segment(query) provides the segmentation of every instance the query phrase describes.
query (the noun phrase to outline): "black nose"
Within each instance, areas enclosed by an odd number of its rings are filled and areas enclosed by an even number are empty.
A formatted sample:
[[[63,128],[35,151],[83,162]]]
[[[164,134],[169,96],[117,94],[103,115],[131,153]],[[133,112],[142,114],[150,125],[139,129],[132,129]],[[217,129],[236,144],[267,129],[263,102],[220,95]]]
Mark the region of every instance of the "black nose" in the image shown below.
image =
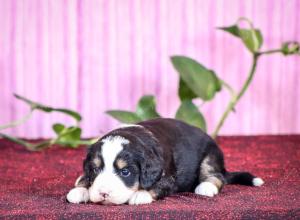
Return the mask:
[[[104,198],[106,198],[110,195],[107,193],[100,193],[100,196]]]

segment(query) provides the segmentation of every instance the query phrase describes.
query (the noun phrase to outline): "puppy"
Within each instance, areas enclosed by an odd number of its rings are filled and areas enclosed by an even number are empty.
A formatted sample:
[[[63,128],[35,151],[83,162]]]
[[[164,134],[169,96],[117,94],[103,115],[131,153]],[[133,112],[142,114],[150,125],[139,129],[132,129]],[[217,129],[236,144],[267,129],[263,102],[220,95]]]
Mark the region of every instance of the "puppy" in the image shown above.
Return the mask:
[[[96,143],[89,147],[88,152],[83,164],[84,174],[78,178],[73,189],[67,195],[67,200],[72,203],[90,202],[105,204],[122,204],[127,203],[132,205],[147,204],[164,197],[179,192],[194,192],[199,195],[211,197],[217,195],[225,184],[239,184],[253,186],[260,186],[264,183],[262,179],[258,178],[247,172],[229,172],[225,169],[224,164],[223,153],[217,145],[214,140],[201,130],[178,120],[159,118],[138,123],[138,124],[117,129],[110,132],[104,136]]]

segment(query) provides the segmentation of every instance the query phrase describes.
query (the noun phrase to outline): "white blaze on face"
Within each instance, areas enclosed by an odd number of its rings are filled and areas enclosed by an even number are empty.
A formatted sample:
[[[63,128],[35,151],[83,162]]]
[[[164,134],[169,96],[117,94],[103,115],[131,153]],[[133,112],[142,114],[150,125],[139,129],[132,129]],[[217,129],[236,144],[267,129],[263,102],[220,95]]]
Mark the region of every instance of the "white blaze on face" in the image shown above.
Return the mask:
[[[102,151],[102,156],[104,164],[104,169],[100,173],[95,179],[92,185],[89,189],[89,194],[91,202],[102,202],[105,204],[107,203],[122,204],[128,201],[135,191],[127,187],[121,179],[116,173],[113,165],[115,160],[117,156],[123,149],[123,145],[129,143],[128,139],[118,136],[109,136],[103,140]],[[102,193],[108,194],[105,200],[101,194]]]

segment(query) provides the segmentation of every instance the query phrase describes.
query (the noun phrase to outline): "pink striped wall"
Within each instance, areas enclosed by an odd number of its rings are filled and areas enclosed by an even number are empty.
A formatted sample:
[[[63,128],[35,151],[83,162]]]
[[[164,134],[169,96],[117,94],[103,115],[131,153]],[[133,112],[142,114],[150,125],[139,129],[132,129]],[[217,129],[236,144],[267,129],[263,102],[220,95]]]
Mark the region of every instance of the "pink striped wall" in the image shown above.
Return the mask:
[[[289,40],[300,40],[300,1],[294,0],[248,0],[244,1],[234,0],[221,1],[197,0],[142,0],[103,1],[89,0],[71,0],[67,1],[51,0],[0,0],[0,125],[18,118],[27,112],[27,107],[14,99],[11,93],[15,92],[30,98],[53,106],[73,108],[81,112],[84,118],[82,124],[85,136],[97,135],[115,126],[116,122],[104,114],[105,110],[118,108],[132,110],[139,97],[144,94],[156,94],[159,112],[168,117],[174,116],[179,103],[176,93],[178,77],[169,60],[169,55],[180,54],[187,55],[197,59],[210,68],[215,69],[219,76],[229,82],[233,87],[238,88],[245,79],[249,67],[250,56],[239,41],[214,28],[233,24],[238,17],[243,16],[250,17],[265,35],[264,49],[278,47],[281,42]],[[248,92],[237,107],[235,114],[231,114],[220,134],[300,133],[300,86],[300,57],[285,57],[277,55],[260,59],[256,76]],[[44,115],[38,112],[26,125],[7,131],[16,135],[30,137],[47,137],[52,135],[50,125],[55,122],[62,121],[69,123],[73,122],[59,114]],[[213,103],[206,104],[202,109],[208,120],[208,125],[210,132],[220,117],[229,96],[225,91],[218,95]]]

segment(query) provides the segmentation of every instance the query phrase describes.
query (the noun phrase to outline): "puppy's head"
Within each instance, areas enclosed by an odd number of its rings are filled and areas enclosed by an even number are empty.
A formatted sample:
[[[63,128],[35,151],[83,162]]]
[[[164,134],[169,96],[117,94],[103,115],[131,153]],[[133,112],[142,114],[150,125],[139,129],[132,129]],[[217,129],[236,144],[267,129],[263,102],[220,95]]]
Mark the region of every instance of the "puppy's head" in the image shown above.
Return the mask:
[[[160,177],[162,173],[162,163],[159,155],[154,148],[154,142],[148,140],[145,142],[140,138],[136,138],[132,137],[128,138],[120,135],[110,135],[101,139],[95,144],[91,146],[84,162],[84,175],[79,182],[87,182],[89,186],[89,191],[90,201],[97,203],[98,202],[105,204],[121,204],[126,203],[133,194],[135,192],[140,189],[147,189],[153,185]]]

